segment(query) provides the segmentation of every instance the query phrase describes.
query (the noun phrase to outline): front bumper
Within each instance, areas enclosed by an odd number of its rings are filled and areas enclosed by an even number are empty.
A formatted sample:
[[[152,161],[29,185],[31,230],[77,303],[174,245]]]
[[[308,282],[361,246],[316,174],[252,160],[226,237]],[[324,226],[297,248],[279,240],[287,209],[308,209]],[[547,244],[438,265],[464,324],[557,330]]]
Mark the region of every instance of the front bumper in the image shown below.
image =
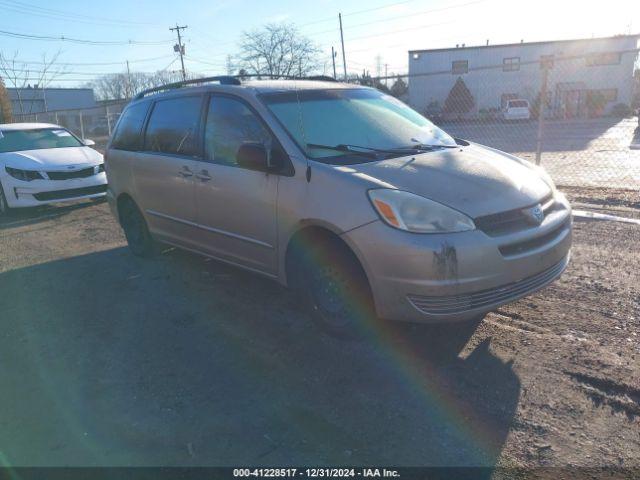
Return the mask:
[[[498,236],[490,236],[479,230],[452,234],[412,234],[391,228],[379,221],[365,225],[344,234],[345,239],[355,250],[365,269],[371,286],[377,313],[381,318],[424,323],[434,323],[467,320],[486,313],[502,305],[512,302],[546,286],[560,276],[569,262],[572,230],[570,206],[564,202],[559,210],[548,216],[540,226]]]
[[[32,207],[57,202],[61,202],[79,199],[100,197],[105,195],[107,183],[106,173],[102,172],[89,177],[65,180],[33,180],[28,182],[16,179],[7,174],[0,176],[8,207],[13,208]]]

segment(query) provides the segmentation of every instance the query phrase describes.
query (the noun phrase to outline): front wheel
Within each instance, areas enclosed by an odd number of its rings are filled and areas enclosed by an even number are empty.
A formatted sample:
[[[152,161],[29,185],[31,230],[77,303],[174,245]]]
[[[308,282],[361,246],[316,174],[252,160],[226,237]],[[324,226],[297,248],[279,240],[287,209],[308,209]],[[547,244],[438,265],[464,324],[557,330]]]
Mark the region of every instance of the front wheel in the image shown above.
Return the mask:
[[[0,218],[1,218],[5,216],[9,213],[10,209],[8,206],[4,192],[1,183],[0,186]]]
[[[345,246],[338,244],[326,244],[313,247],[310,255],[306,255],[303,264],[303,285],[313,321],[324,331],[333,336],[348,339],[354,339],[362,336],[368,326],[372,325],[375,315],[371,293],[365,273],[355,257]]]
[[[130,249],[135,256],[148,257],[152,255],[154,251],[154,247],[153,240],[147,226],[146,221],[136,205],[133,201],[129,200],[124,203],[120,210],[120,222]]]

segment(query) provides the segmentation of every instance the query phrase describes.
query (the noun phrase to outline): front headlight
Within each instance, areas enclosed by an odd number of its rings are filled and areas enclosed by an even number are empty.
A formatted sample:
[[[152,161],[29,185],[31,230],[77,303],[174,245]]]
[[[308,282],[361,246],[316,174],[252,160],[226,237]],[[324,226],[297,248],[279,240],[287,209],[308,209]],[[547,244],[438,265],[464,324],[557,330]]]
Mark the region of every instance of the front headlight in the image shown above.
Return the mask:
[[[37,171],[17,169],[6,166],[5,169],[8,174],[15,178],[19,180],[26,181],[30,181],[39,179],[43,179],[42,175]]]
[[[416,233],[448,233],[474,230],[475,226],[472,219],[458,211],[439,203],[408,192],[391,189],[374,189],[367,192],[374,207],[384,222],[393,227],[403,230]]]

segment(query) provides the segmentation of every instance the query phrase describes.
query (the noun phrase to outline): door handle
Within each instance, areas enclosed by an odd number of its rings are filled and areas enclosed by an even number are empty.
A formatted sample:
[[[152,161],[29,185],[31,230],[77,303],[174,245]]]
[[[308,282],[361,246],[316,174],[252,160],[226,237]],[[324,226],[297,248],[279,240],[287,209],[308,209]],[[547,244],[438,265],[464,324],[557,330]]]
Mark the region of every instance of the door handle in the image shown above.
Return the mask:
[[[203,170],[199,173],[197,173],[195,174],[196,178],[197,178],[203,181],[208,181],[212,179],[207,170]]]

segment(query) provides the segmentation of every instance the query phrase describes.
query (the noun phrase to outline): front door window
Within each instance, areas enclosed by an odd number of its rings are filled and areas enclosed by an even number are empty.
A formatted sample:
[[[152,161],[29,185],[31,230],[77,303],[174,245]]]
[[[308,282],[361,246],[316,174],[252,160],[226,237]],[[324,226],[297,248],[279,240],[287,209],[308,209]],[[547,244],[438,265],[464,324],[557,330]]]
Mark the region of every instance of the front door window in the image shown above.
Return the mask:
[[[232,98],[219,96],[210,99],[205,131],[205,161],[230,166],[237,166],[236,156],[240,147],[244,143],[261,143],[270,151],[271,145],[271,136],[255,113],[242,102]]]

